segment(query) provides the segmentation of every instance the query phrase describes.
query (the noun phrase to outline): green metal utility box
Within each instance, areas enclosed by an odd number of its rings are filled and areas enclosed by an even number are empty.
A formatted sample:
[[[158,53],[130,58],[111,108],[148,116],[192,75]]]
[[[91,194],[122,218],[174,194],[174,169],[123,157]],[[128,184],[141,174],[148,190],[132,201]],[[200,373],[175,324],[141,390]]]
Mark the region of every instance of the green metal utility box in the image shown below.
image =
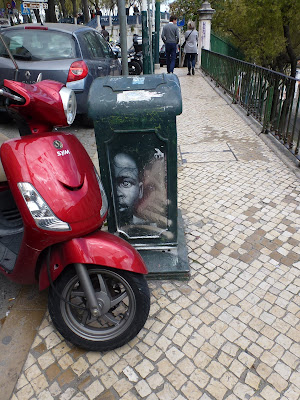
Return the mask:
[[[117,234],[125,239],[140,250],[153,249],[161,249],[166,252],[177,246],[178,235],[177,188],[177,143],[176,116],[182,112],[182,102],[180,85],[177,76],[172,74],[160,74],[156,75],[108,77],[96,79],[91,86],[88,102],[89,116],[94,122],[94,126],[102,181],[108,196],[110,209],[108,217],[108,228],[110,232]]]

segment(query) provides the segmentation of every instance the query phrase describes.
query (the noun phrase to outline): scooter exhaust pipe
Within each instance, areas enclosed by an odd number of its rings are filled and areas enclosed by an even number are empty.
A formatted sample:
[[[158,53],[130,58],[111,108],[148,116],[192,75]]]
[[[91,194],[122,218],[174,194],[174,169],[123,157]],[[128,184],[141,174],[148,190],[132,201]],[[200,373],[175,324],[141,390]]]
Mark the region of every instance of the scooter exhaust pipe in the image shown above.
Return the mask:
[[[74,265],[81,285],[82,285],[91,313],[94,317],[98,317],[101,313],[100,307],[97,301],[97,300],[94,289],[87,270],[85,266],[81,263],[75,263]]]

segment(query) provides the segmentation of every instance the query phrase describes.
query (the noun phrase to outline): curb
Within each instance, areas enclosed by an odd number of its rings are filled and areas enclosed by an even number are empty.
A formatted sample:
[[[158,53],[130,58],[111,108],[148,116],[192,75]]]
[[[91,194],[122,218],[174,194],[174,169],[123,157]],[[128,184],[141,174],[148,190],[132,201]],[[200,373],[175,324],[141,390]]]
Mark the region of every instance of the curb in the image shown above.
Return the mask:
[[[0,376],[1,400],[10,400],[15,386],[17,382],[33,342],[46,311],[47,303],[47,291],[39,292],[37,286],[23,286],[20,291],[15,302],[0,331]]]

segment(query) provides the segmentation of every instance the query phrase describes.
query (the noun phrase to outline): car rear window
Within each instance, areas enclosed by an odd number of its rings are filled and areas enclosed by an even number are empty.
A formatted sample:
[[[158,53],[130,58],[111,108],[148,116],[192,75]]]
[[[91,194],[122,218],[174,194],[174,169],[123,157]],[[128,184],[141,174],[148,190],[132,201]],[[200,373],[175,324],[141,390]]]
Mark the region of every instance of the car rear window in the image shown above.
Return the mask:
[[[7,31],[3,32],[3,36],[11,52],[16,59],[33,60],[31,61],[44,60],[54,60],[76,58],[76,50],[74,38],[71,35],[61,32],[47,30],[29,29],[23,30]],[[0,40],[0,56],[8,57],[8,53],[3,44]]]

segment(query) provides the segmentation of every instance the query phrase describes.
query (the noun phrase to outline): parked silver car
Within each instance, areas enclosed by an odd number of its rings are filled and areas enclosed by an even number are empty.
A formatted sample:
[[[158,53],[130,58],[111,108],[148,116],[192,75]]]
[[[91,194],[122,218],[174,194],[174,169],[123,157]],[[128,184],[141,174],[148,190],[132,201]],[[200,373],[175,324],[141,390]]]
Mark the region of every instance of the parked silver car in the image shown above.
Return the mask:
[[[0,29],[3,28],[9,27],[11,24],[9,19],[5,18],[0,18]]]
[[[85,26],[57,23],[48,23],[43,25],[39,24],[26,24],[5,28],[1,33],[11,52],[19,68],[17,80],[26,83],[34,83],[42,72],[42,79],[52,79],[63,83],[75,91],[77,102],[77,113],[87,115],[87,99],[90,86],[95,78],[103,76],[121,74],[121,64],[108,43],[97,30]],[[15,68],[2,42],[0,40],[0,86],[4,79],[15,79]]]

